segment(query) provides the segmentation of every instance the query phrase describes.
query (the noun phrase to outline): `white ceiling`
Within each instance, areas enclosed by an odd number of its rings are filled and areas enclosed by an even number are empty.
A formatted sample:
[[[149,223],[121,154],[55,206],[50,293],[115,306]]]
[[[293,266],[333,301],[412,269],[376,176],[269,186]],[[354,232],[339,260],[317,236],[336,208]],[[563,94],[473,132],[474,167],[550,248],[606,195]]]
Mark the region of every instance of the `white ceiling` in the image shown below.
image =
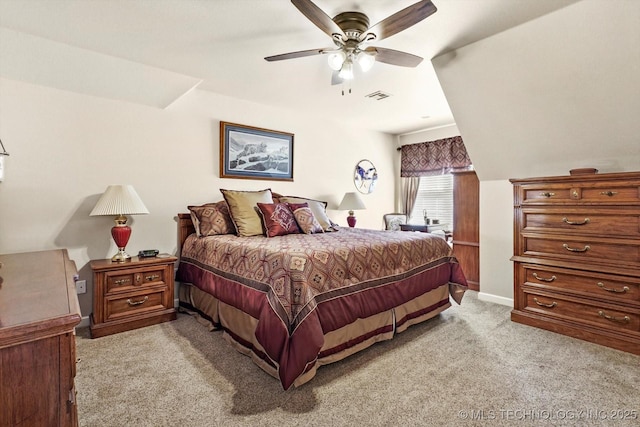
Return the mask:
[[[0,0],[0,76],[107,98],[119,99],[164,108],[195,87],[200,89],[264,104],[304,111],[321,119],[329,117],[347,120],[354,125],[395,134],[400,134],[455,123],[430,61],[435,56],[495,34],[575,2],[570,0],[432,0],[439,11],[407,30],[373,45],[404,51],[426,58],[417,68],[405,68],[378,63],[366,74],[356,73],[351,94],[341,95],[342,85],[330,86],[331,72],[323,55],[268,63],[263,57],[287,52],[332,46],[330,39],[286,0]],[[314,0],[330,17],[349,9],[367,13],[372,25],[415,2],[411,0]],[[368,99],[365,95],[378,90],[391,94],[390,98],[380,101]]]

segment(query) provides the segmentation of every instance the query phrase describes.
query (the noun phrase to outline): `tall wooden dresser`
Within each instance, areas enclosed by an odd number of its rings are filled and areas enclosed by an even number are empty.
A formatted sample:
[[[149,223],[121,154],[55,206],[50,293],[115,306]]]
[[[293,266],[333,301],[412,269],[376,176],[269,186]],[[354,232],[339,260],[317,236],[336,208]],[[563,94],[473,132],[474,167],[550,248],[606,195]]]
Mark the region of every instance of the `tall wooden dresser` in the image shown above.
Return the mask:
[[[511,180],[514,186],[514,308],[511,314],[512,320],[640,355],[640,172],[590,174]]]
[[[454,217],[453,236],[452,240],[454,253],[460,264],[467,280],[470,289],[479,291],[479,181],[475,171],[452,172],[453,178],[453,195],[454,199],[453,210]]]
[[[0,426],[77,426],[77,413],[74,381],[76,370],[74,329],[81,319],[74,278],[77,273],[75,263],[69,259],[66,249],[37,252],[0,255],[0,357]]]

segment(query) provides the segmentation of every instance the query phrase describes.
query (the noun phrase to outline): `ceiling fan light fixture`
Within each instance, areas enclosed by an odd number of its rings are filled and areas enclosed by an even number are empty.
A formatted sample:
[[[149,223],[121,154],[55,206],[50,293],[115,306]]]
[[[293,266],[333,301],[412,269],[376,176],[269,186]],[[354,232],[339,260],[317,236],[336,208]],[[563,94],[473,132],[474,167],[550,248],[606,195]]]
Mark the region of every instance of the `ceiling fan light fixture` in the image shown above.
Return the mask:
[[[353,64],[352,60],[349,58],[344,61],[344,62],[340,71],[338,75],[344,80],[352,80],[354,77],[353,68]]]
[[[335,52],[328,55],[328,63],[331,69],[335,71],[339,71],[342,67],[346,57],[345,53],[342,51],[337,51],[339,52]]]
[[[360,67],[363,72],[368,72],[373,66],[375,62],[375,55],[367,52],[363,51],[358,54],[357,61]]]

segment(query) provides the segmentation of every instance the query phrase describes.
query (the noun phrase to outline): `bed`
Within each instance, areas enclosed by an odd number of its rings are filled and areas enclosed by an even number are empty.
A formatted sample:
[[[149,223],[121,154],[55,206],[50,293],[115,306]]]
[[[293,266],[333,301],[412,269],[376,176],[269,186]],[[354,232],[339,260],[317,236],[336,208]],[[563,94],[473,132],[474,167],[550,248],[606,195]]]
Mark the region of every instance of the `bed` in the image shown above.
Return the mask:
[[[213,328],[222,329],[224,338],[268,373],[279,379],[284,389],[301,385],[312,379],[320,366],[340,360],[377,342],[390,339],[410,326],[434,317],[451,306],[450,296],[459,304],[467,287],[463,273],[445,239],[426,233],[369,230],[354,228],[335,228],[336,232],[312,234],[290,234],[270,238],[262,236],[239,236],[231,234],[198,237],[195,233],[191,214],[181,213],[178,217],[178,235],[179,263],[176,278],[180,283],[180,307],[206,321]]]

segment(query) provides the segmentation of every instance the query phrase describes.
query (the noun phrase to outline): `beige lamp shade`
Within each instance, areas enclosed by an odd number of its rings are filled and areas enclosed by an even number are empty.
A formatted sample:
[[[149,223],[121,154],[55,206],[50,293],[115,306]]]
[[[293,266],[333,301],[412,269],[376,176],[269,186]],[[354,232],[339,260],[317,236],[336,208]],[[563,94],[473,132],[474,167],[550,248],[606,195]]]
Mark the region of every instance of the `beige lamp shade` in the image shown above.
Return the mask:
[[[340,210],[349,210],[347,220],[349,227],[354,227],[356,223],[356,218],[353,211],[358,210],[365,209],[365,206],[358,193],[352,192],[347,192],[344,196],[338,208]]]
[[[357,193],[353,192],[347,192],[344,196],[339,206],[338,210],[349,210],[349,211],[366,209],[366,208],[362,200]]]
[[[134,189],[131,185],[110,185],[99,199],[89,216],[116,215],[115,222],[116,225],[111,229],[112,236],[118,248],[118,252],[111,258],[113,262],[124,262],[129,261],[132,257],[124,250],[131,234],[131,229],[127,224],[127,219],[126,215],[148,214],[149,212],[140,198]]]
[[[112,215],[126,215],[149,214],[149,212],[135,190],[132,185],[110,185],[100,198],[91,212],[89,216]]]

